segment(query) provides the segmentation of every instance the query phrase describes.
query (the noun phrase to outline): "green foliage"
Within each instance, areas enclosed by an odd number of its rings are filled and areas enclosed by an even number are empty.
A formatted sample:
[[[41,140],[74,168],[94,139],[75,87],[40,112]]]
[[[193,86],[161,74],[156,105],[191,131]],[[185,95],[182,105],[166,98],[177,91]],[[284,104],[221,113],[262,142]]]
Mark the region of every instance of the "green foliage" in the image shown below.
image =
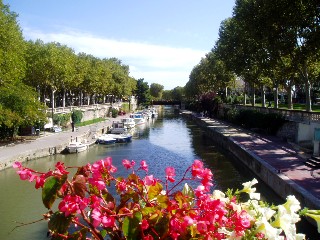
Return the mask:
[[[137,88],[135,93],[137,97],[138,103],[138,105],[149,105],[151,97],[149,91],[149,86],[147,82],[144,82],[144,79],[139,79],[137,83]]]
[[[111,113],[112,113],[112,117],[115,118],[118,116],[119,110],[114,108],[112,108]]]
[[[123,222],[122,229],[124,236],[129,240],[133,240],[138,239],[138,238],[141,234],[140,227],[140,223],[142,219],[142,217],[141,213],[137,212],[133,217],[126,217]]]
[[[65,218],[64,213],[59,212],[55,212],[55,213],[51,215],[50,220],[48,223],[48,229],[53,232],[55,232],[61,234],[65,234],[67,231],[71,222],[72,218],[70,215],[70,217],[66,217]]]
[[[23,79],[25,72],[25,61],[24,57],[25,43],[22,34],[22,32],[16,20],[18,14],[11,12],[8,5],[4,5],[0,0],[0,63],[0,86],[3,86],[5,84],[13,84]]]
[[[233,123],[241,126],[248,129],[257,129],[265,131],[265,133],[272,134],[276,134],[276,133],[279,129],[285,122],[286,121],[282,115],[274,113],[262,113],[258,111],[252,110],[238,110],[234,108],[230,109],[226,112],[226,119],[229,121]]]
[[[46,208],[51,209],[52,205],[56,199],[57,197],[58,190],[60,190],[60,189],[66,180],[67,179],[67,175],[65,175],[60,178],[54,177],[53,176],[47,179],[42,189],[42,199],[43,203]]]
[[[163,92],[164,86],[157,83],[152,83],[150,86],[150,95],[155,99],[160,99],[162,98],[162,94]]]
[[[72,115],[71,113],[71,118],[74,123],[76,124],[81,122],[83,116],[83,112],[80,110],[73,110]]]
[[[97,118],[95,119],[94,119],[86,121],[81,122],[76,124],[75,126],[80,127],[80,126],[84,126],[100,122],[107,120],[104,118]]]
[[[71,113],[67,113],[63,114],[54,114],[53,117],[53,123],[59,125],[66,127],[70,121]]]

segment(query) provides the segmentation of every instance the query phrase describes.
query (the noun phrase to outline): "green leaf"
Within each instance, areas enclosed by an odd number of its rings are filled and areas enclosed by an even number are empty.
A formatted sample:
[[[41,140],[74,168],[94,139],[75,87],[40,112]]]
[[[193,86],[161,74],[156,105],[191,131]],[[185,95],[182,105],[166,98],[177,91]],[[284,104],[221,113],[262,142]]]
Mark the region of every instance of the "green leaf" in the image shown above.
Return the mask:
[[[160,237],[161,236],[165,236],[169,229],[169,219],[167,215],[165,216],[161,216],[158,220],[155,226],[154,227],[157,233],[161,233]],[[157,239],[155,235],[154,238],[155,239]]]
[[[157,182],[154,186],[150,186],[149,190],[148,191],[148,197],[150,200],[155,198],[160,194],[163,189],[163,186],[159,183]]]
[[[155,207],[145,207],[141,209],[143,216],[147,216],[150,215],[155,212]]]
[[[196,203],[194,203],[195,195],[193,190],[186,182],[182,191],[182,194],[189,197],[187,198],[189,199],[187,199],[190,205],[192,206]]]
[[[179,191],[175,193],[174,198],[179,204],[179,208],[182,208],[183,204],[186,200],[183,194],[181,194],[183,193]]]
[[[67,233],[67,231],[71,223],[72,217],[65,217],[64,213],[59,212],[55,212],[50,218],[49,222],[48,223],[48,229],[55,233],[63,234]]]
[[[51,209],[51,207],[57,197],[58,192],[62,185],[63,185],[67,178],[67,175],[63,175],[61,178],[51,177],[49,177],[46,181],[42,190],[42,199],[43,203],[46,208]]]
[[[196,197],[195,196],[193,189],[192,189],[186,182],[182,191],[183,194],[192,198]]]
[[[168,206],[168,202],[169,200],[167,196],[165,195],[159,195],[158,197],[157,195],[157,200],[159,204],[160,207],[163,208],[167,208]]]
[[[140,212],[138,212],[132,217],[126,217],[123,222],[122,229],[123,233],[127,240],[132,240],[139,239],[140,234],[141,234],[139,222],[140,223],[142,219],[142,216]]]

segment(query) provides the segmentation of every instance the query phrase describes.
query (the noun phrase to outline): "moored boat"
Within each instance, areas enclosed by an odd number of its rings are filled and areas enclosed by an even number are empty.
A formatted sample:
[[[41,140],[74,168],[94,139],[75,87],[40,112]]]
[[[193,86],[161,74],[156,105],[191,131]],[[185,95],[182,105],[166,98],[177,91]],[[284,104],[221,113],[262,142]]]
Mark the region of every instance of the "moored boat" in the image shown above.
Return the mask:
[[[71,141],[67,147],[67,151],[70,153],[76,153],[84,151],[88,149],[88,145],[85,143],[80,142],[76,141],[73,141],[72,143]]]
[[[107,145],[116,143],[116,139],[111,136],[108,134],[104,134],[100,136],[99,136],[96,141],[97,144],[103,144]]]
[[[130,134],[106,134],[115,139],[116,139],[116,143],[126,143],[131,141],[132,139],[132,135]]]
[[[134,127],[135,127],[136,123],[135,123],[134,119],[129,117],[130,118],[125,118],[121,119],[122,124],[123,122],[124,127],[130,129]]]
[[[112,134],[121,134],[126,132],[127,131],[127,127],[125,127],[123,122],[115,121],[112,124],[112,125],[109,132]]]
[[[146,120],[143,114],[141,113],[132,113],[131,115],[130,113],[130,118],[134,119],[136,125],[145,124],[146,122]]]

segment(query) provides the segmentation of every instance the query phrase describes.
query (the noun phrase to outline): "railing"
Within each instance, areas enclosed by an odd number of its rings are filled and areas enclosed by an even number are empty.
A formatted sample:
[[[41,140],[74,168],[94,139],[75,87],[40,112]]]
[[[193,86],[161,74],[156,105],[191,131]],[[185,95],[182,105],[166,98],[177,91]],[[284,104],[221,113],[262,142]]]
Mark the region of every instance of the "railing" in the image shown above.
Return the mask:
[[[257,111],[264,113],[276,113],[281,115],[285,117],[285,119],[290,121],[304,123],[310,124],[312,122],[318,122],[319,124],[320,118],[320,113],[316,112],[309,112],[298,110],[290,110],[280,109],[268,108],[258,107],[239,105],[232,105],[224,104],[224,107],[228,107],[229,108],[234,107],[238,109],[249,109]]]
[[[52,110],[54,114],[63,113],[68,113],[73,111],[74,110],[83,110],[81,111],[96,110],[106,108],[108,108],[112,105],[109,103],[105,104],[95,104],[91,105],[75,106],[61,107],[53,108],[49,108],[48,107],[47,112],[52,112]]]

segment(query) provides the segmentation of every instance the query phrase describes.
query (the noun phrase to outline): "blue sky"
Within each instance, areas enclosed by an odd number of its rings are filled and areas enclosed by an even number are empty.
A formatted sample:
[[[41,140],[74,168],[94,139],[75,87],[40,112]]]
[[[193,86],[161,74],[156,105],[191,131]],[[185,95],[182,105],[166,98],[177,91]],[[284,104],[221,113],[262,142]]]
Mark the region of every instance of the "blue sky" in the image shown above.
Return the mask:
[[[76,53],[83,52],[102,58],[116,57],[130,67],[130,75],[136,79],[142,78],[149,83],[158,83],[164,86],[165,91],[180,86],[184,86],[189,79],[189,75],[193,67],[199,63],[202,57],[211,50],[218,38],[218,32],[221,21],[231,16],[235,0],[225,0],[221,1],[213,0],[135,0],[7,0],[3,0],[4,4],[10,4],[10,10],[15,12],[19,15],[18,22],[23,32],[24,38],[33,40],[40,39],[46,42],[58,42],[74,49]]]

